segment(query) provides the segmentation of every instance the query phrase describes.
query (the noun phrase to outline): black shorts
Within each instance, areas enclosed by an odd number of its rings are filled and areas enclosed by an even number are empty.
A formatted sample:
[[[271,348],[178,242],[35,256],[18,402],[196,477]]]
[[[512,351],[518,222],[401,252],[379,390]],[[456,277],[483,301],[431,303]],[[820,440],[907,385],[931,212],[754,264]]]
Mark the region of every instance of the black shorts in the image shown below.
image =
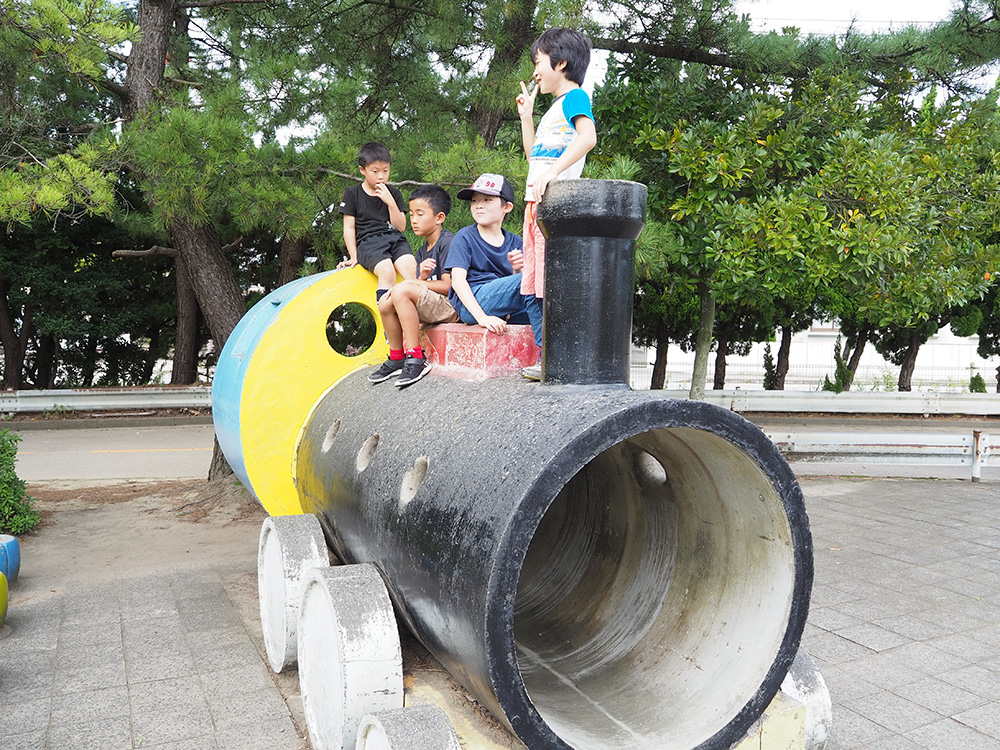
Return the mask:
[[[358,263],[367,270],[374,272],[375,265],[383,260],[388,259],[395,263],[398,259],[407,255],[413,256],[411,247],[403,234],[398,232],[383,232],[378,234],[369,236],[360,242],[357,249]]]

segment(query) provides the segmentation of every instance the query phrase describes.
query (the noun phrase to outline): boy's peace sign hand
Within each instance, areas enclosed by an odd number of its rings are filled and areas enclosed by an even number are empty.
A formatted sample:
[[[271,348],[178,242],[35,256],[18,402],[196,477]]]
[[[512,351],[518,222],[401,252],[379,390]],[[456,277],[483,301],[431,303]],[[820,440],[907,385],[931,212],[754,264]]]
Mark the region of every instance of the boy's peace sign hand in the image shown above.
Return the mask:
[[[521,92],[516,99],[518,113],[520,117],[532,114],[535,100],[538,90],[537,81],[533,78],[529,87],[524,82],[520,82]]]

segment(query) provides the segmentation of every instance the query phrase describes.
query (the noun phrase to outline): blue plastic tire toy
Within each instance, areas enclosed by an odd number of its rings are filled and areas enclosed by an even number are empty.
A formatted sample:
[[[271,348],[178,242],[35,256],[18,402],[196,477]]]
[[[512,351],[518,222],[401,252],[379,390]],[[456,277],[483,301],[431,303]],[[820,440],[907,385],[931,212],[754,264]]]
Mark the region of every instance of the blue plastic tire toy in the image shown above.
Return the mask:
[[[5,576],[8,583],[12,585],[18,577],[20,565],[20,551],[19,542],[16,537],[9,535],[0,535],[0,570]]]

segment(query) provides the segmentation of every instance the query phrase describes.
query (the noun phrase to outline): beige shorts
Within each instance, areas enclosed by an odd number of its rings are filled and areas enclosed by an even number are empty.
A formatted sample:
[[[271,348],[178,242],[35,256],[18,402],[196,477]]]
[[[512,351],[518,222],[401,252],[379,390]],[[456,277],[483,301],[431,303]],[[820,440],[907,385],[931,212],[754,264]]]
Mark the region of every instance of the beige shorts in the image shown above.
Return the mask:
[[[434,292],[425,286],[417,300],[415,306],[421,323],[426,324],[449,323],[458,322],[459,316],[448,300],[447,296]]]

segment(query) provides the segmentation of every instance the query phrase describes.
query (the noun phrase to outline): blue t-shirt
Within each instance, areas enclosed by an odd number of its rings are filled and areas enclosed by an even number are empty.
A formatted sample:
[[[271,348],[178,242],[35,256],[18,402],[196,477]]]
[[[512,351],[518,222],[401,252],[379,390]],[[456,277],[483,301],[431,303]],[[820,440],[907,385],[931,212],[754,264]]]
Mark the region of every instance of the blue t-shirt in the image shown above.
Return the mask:
[[[454,235],[449,248],[445,270],[451,274],[454,267],[466,268],[468,285],[474,290],[479,286],[495,279],[509,276],[514,273],[507,256],[509,252],[523,249],[522,238],[503,229],[504,240],[502,245],[498,247],[488,243],[481,237],[477,225],[473,224],[462,229]],[[461,304],[453,285],[448,298],[453,306]]]
[[[428,258],[433,258],[436,263],[435,268],[430,275],[427,280],[432,281],[440,280],[441,274],[446,272],[446,265],[448,257],[450,244],[454,236],[449,230],[442,230],[433,248],[428,250],[427,242],[418,250],[416,256],[418,271],[421,263]]]

